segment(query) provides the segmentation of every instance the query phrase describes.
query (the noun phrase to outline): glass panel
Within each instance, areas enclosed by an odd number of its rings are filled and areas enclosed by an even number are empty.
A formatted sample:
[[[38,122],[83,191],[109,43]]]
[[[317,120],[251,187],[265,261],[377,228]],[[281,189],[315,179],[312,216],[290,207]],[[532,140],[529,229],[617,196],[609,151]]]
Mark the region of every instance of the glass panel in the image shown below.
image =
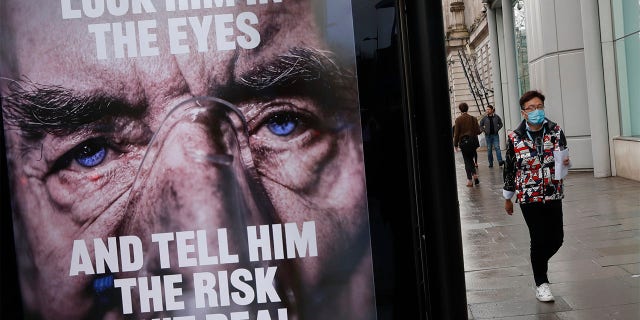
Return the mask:
[[[514,11],[514,26],[515,42],[517,66],[517,70],[519,93],[522,94],[530,89],[528,57],[526,33],[525,7],[523,0],[514,1],[513,13]]]
[[[640,0],[613,0],[612,4],[615,38],[618,39],[635,32],[640,31]]]
[[[636,57],[640,57],[640,32],[639,32],[616,41],[616,50],[617,66],[619,89],[622,131],[622,135],[640,137],[640,90],[636,90],[640,87],[640,60]]]
[[[404,119],[405,107],[402,100],[403,83],[401,66],[399,29],[396,9],[394,1],[354,1],[354,22],[357,69],[365,162],[373,254],[373,266],[376,292],[377,316],[379,320],[397,319],[409,315],[408,319],[421,319],[419,308],[420,302],[418,295],[405,295],[404,293],[418,290],[415,285],[419,282],[415,267],[419,264],[412,245],[414,234],[406,230],[416,229],[412,222],[412,212],[410,196],[412,182],[407,174],[410,170],[408,166],[408,143]]]
[[[373,266],[357,86],[351,0],[253,1],[224,2],[200,1],[168,1],[156,8],[148,0],[142,5],[99,5],[105,1],[62,1],[62,8],[56,1],[0,0],[0,101],[6,149],[15,236],[20,291],[10,290],[16,296],[22,294],[26,319],[93,319],[188,318],[196,319],[237,317],[293,319],[376,319]],[[3,307],[3,319],[23,319],[8,315]],[[1,259],[6,266],[3,238]]]

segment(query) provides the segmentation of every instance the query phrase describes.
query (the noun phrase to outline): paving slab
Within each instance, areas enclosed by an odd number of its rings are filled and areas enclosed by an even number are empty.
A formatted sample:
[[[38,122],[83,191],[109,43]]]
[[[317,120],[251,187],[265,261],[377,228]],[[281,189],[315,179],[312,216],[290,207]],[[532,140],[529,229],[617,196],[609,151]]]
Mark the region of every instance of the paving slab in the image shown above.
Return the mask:
[[[605,319],[640,320],[640,182],[617,177],[594,178],[592,172],[571,171],[565,181],[566,198],[563,202],[565,239],[562,248],[549,262],[549,275],[552,290],[556,298],[555,303],[543,303],[535,300],[533,279],[529,257],[529,235],[518,204],[512,217],[504,213],[502,194],[502,167],[487,168],[486,152],[478,151],[480,184],[470,188],[465,186],[466,180],[461,154],[456,153],[456,165],[467,292],[468,314],[469,319],[551,320],[601,320]]]
[[[570,311],[573,309],[561,298],[556,298],[556,301],[552,303],[540,303],[533,297],[525,300],[484,303],[473,304],[469,306],[469,308],[475,319],[511,318],[517,316],[529,316],[541,314],[551,314],[564,311]]]
[[[599,308],[594,308],[579,310],[575,310],[563,312],[559,312],[555,315],[561,320],[602,320],[639,319],[640,311],[640,305],[636,304]]]

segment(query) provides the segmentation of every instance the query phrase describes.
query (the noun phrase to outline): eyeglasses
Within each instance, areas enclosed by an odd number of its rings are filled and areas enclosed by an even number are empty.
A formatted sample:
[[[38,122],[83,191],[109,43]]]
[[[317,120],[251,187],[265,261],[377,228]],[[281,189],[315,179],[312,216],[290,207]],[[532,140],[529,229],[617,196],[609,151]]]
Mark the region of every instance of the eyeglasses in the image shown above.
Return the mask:
[[[536,110],[544,110],[545,106],[546,105],[540,104],[538,105],[531,105],[525,106],[525,107],[524,111],[529,112]]]

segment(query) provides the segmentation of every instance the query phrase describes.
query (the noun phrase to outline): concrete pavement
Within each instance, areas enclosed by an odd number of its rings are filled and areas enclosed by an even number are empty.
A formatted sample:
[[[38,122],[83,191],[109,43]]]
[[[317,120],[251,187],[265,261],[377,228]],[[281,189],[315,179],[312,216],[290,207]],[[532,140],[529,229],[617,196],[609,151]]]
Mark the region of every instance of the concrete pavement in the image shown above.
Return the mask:
[[[456,165],[461,221],[469,319],[558,320],[601,320],[605,319],[634,320],[640,319],[640,182],[616,177],[594,179],[592,172],[570,172],[565,181],[565,198],[563,202],[565,238],[563,246],[550,261],[549,270],[552,291],[556,299],[554,303],[540,303],[535,298],[533,278],[529,258],[529,239],[526,224],[516,203],[514,216],[508,216],[503,210],[502,185],[502,169],[495,160],[494,168],[489,168],[485,151],[478,151],[480,184],[471,188],[465,186],[466,180],[461,154],[456,152]]]

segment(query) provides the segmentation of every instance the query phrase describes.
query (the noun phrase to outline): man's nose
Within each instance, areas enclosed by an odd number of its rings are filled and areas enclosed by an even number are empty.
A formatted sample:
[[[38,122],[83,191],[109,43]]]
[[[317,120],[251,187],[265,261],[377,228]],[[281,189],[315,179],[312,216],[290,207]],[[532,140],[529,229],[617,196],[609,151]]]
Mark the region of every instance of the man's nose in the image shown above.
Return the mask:
[[[213,98],[197,98],[178,105],[167,116],[150,142],[132,187],[127,210],[120,229],[121,235],[134,235],[142,239],[144,251],[144,263],[137,276],[145,278],[153,276],[180,275],[184,299],[184,309],[193,315],[206,311],[197,303],[198,290],[219,291],[218,297],[224,298],[225,277],[234,277],[234,272],[256,272],[255,279],[246,279],[258,292],[260,288],[273,289],[273,307],[290,306],[294,289],[292,278],[297,272],[292,264],[286,261],[251,260],[249,252],[263,242],[254,238],[269,239],[269,234],[249,235],[248,227],[278,223],[274,209],[258,179],[252,160],[245,120],[239,110],[229,103]],[[220,298],[219,306],[228,311],[254,310],[258,304],[227,303],[224,307],[224,299]],[[258,274],[267,280],[258,285]],[[257,250],[271,250],[269,243]],[[161,314],[172,315],[165,310]],[[290,309],[292,317],[296,310]]]
[[[245,122],[240,112],[232,104],[213,98],[197,98],[178,105],[169,114],[160,126],[149,145],[132,187],[127,210],[121,229],[121,235],[134,235],[141,238],[145,249],[143,266],[139,276],[181,274],[184,292],[190,292],[198,283],[196,275],[216,278],[222,272],[241,269],[252,270],[272,265],[269,261],[249,261],[247,227],[274,223],[273,208],[257,178],[251,159]],[[185,308],[195,310],[194,301],[184,301],[191,306]],[[277,287],[282,286],[282,282],[277,279]]]
[[[210,98],[197,98],[181,103],[172,110],[160,126],[149,145],[132,187],[129,206],[130,211],[136,218],[147,217],[145,224],[153,224],[153,230],[159,232],[180,230],[188,226],[206,228],[232,228],[243,225],[265,222],[264,210],[269,208],[268,202],[264,204],[265,199],[257,199],[251,189],[259,186],[252,171],[253,169],[243,117],[233,105]]]
[[[152,274],[165,273],[179,267],[181,245],[187,247],[189,257],[198,260],[201,251],[214,258],[208,262],[216,261],[221,264],[223,255],[235,255],[240,264],[247,256],[247,226],[269,224],[274,216],[272,206],[256,177],[252,163],[244,121],[240,112],[231,104],[211,98],[198,98],[180,104],[171,111],[155,134],[149,145],[132,188],[126,216],[121,229],[123,234],[133,234],[143,239],[143,244],[152,254],[145,255],[145,269]],[[161,263],[159,243],[154,242],[153,237],[166,237],[169,254],[170,266]],[[177,234],[190,236],[178,242]]]

